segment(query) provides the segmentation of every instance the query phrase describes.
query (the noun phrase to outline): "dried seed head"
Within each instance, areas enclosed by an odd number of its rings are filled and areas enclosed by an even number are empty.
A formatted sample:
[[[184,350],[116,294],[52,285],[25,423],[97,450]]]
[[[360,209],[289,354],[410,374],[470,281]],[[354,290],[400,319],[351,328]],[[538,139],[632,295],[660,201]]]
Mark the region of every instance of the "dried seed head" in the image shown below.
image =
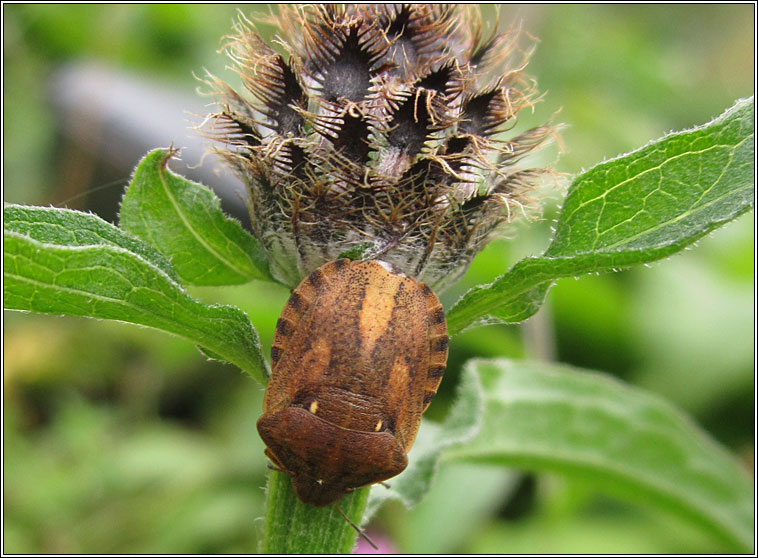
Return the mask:
[[[274,275],[286,285],[296,286],[309,272],[347,252],[360,252],[363,258],[381,258],[440,292],[459,278],[496,228],[530,204],[530,195],[546,169],[519,169],[517,162],[553,134],[551,126],[543,126],[507,139],[519,111],[535,102],[535,85],[522,71],[529,56],[517,47],[517,31],[483,37],[477,9],[451,5],[413,5],[283,6],[275,20],[286,57],[262,41],[251,22],[241,16],[227,49],[248,94],[244,97],[211,75],[207,81],[221,108],[208,119],[207,134],[224,145],[217,151],[235,168],[248,186],[250,211],[255,234],[268,253]]]

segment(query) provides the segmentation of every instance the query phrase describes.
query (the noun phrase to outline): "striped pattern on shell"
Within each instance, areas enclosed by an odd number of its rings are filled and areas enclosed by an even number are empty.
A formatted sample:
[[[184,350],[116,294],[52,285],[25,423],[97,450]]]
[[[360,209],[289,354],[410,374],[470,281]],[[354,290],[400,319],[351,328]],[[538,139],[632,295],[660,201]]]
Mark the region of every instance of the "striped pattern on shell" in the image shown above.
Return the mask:
[[[263,41],[250,21],[241,17],[226,49],[247,91],[242,95],[211,75],[208,79],[220,109],[209,117],[205,134],[224,145],[217,150],[236,170],[249,188],[249,206],[254,232],[268,254],[274,277],[292,287],[317,267],[350,251],[361,259],[382,259],[440,292],[456,281],[498,226],[528,205],[529,195],[546,169],[519,169],[517,162],[551,135],[552,127],[544,126],[507,138],[519,111],[532,105],[536,92],[533,83],[522,71],[528,56],[517,47],[518,32],[485,36],[477,7],[426,5],[281,6],[274,22],[281,33],[274,42],[281,53]]]

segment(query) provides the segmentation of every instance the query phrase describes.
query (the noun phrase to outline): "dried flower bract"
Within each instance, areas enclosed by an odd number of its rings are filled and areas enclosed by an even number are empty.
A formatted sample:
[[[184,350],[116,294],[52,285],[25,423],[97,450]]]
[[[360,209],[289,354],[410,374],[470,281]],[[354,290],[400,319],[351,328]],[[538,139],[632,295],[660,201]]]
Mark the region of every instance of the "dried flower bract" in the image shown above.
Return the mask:
[[[477,8],[452,5],[414,5],[282,6],[274,20],[280,31],[276,50],[262,40],[252,23],[242,16],[226,49],[247,91],[242,95],[211,75],[208,79],[221,109],[209,118],[205,133],[224,145],[217,151],[234,166],[249,188],[249,205],[255,234],[267,251],[275,277],[289,286],[297,285],[309,272],[347,252],[386,261],[440,292],[458,279],[496,228],[529,205],[530,193],[546,170],[518,168],[519,159],[545,141],[554,131],[547,125],[508,138],[519,111],[533,104],[537,90],[523,71],[528,55],[517,47],[518,32],[485,35]]]

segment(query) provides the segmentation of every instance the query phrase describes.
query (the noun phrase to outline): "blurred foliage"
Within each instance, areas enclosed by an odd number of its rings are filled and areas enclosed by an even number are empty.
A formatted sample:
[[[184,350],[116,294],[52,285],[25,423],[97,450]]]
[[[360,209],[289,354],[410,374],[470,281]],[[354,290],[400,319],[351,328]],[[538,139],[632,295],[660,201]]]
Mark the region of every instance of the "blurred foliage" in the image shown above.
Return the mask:
[[[262,508],[266,461],[254,424],[260,412],[262,389],[234,368],[205,361],[191,344],[124,324],[4,312],[4,553],[247,553],[255,549]],[[428,416],[443,418],[463,362],[474,355],[548,358],[606,372],[661,394],[693,415],[708,431],[743,457],[752,470],[755,401],[753,396],[754,244],[752,214],[701,241],[696,249],[647,269],[561,282],[548,295],[548,305],[524,326],[496,326],[470,331],[452,340],[450,367]],[[521,20],[523,29],[540,40],[529,67],[546,96],[519,126],[549,119],[565,123],[558,169],[570,173],[639,146],[668,132],[708,121],[740,97],[748,96],[754,87],[753,5],[538,5],[500,8],[501,25]],[[60,134],[47,99],[48,78],[61,63],[90,58],[191,91],[203,66],[230,79],[218,50],[221,36],[229,32],[236,8],[225,5],[12,5],[3,5],[4,201],[45,205],[59,199]],[[400,552],[586,553],[591,552],[667,553],[718,552],[709,541],[668,519],[599,496],[591,487],[553,477],[492,468],[443,464],[439,478],[425,502],[410,512],[388,505],[372,527],[387,533]],[[488,282],[525,254],[539,253],[548,244],[550,219],[561,196],[551,195],[543,222],[520,224],[484,250],[461,283],[442,297],[447,307],[472,285]],[[250,314],[266,351],[288,290],[266,282],[239,287],[192,291],[200,300],[235,304]],[[267,8],[247,6],[246,13]]]

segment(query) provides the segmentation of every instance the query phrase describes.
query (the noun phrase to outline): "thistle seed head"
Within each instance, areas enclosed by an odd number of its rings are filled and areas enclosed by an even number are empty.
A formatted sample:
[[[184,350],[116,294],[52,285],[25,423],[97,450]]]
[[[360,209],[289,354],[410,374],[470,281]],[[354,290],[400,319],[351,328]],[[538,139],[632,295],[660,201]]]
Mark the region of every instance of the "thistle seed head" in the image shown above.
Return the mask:
[[[280,53],[261,39],[252,23],[241,15],[226,50],[245,87],[243,94],[210,75],[207,80],[220,108],[207,121],[206,134],[223,145],[216,150],[237,170],[249,190],[249,206],[254,233],[268,254],[273,275],[286,285],[296,286],[309,272],[345,253],[359,254],[360,259],[380,258],[439,292],[457,281],[496,229],[530,205],[530,193],[547,169],[519,169],[518,161],[545,141],[554,131],[548,124],[508,138],[519,111],[533,104],[536,94],[534,83],[523,71],[528,55],[517,47],[518,32],[484,34],[478,8],[449,5],[382,5],[349,5],[283,6],[275,17]]]

